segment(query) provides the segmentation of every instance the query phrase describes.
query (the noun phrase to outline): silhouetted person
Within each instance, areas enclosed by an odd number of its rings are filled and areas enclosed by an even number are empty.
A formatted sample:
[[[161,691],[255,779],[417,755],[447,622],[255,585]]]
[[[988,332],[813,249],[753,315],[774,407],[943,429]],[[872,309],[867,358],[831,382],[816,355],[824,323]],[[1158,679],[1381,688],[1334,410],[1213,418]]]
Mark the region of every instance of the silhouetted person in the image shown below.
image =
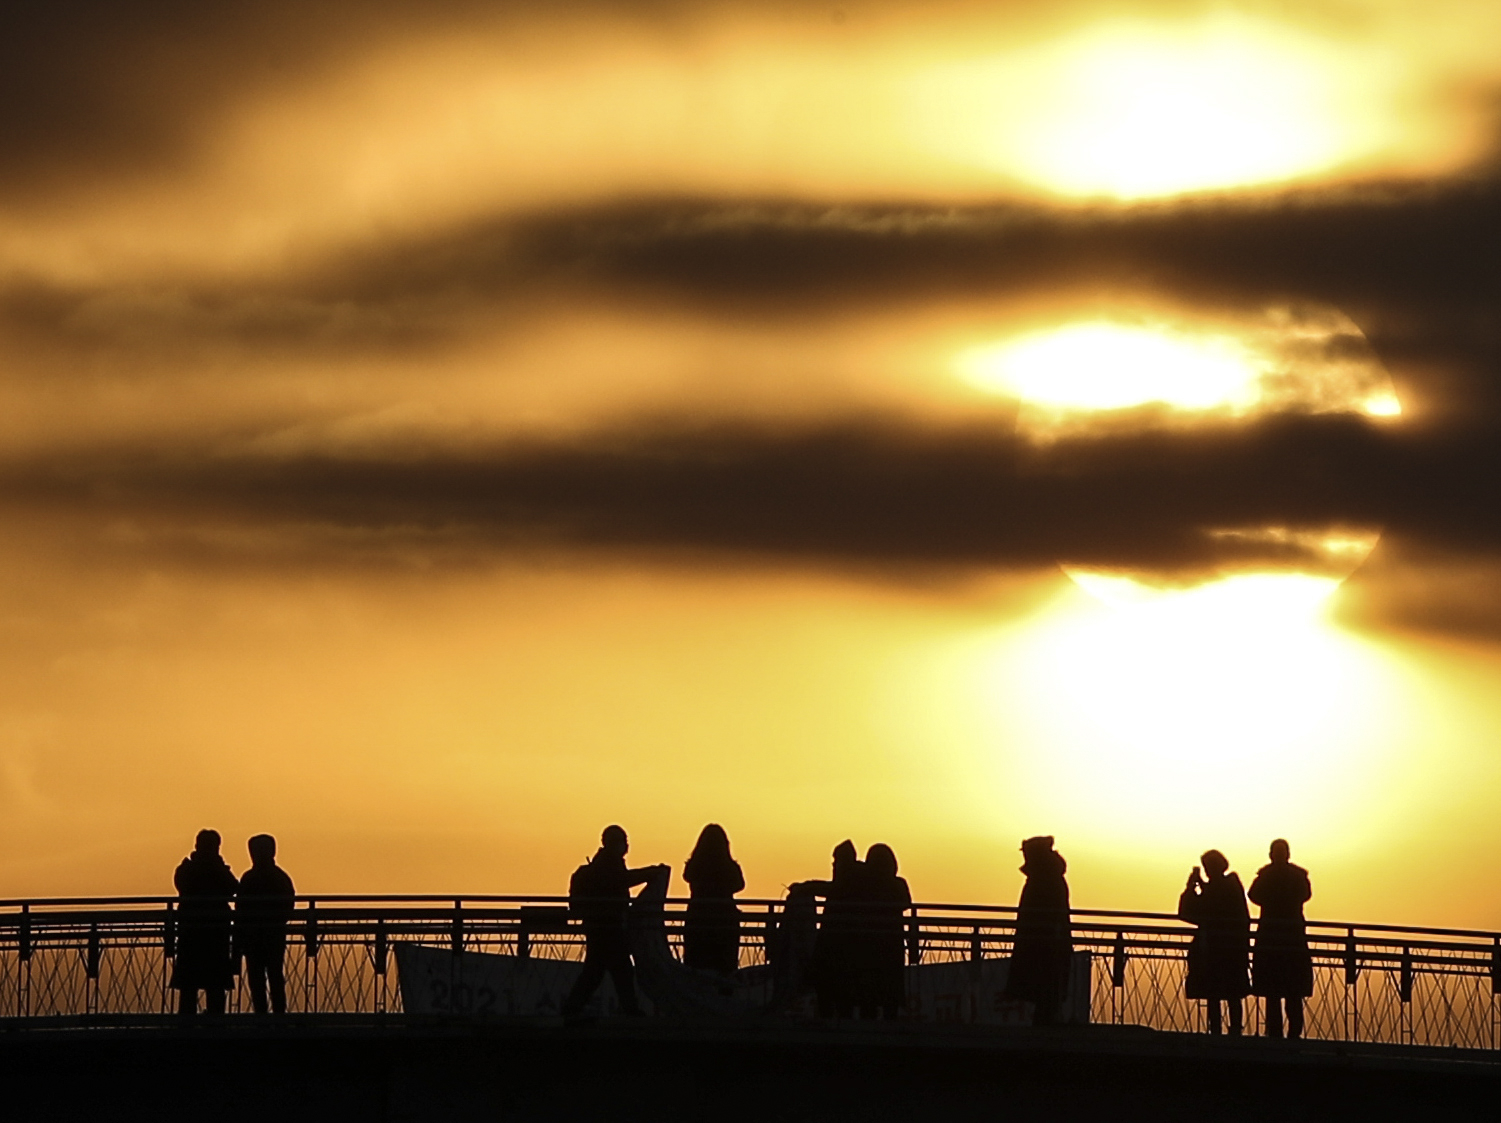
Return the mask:
[[[1053,848],[1053,836],[1040,836],[1024,840],[1021,849],[1025,860],[1021,870],[1026,878],[1018,905],[1016,935],[1006,989],[1006,997],[1034,1003],[1034,1025],[1046,1025],[1055,1021],[1068,987],[1072,958],[1069,890],[1065,879],[1066,861]]]
[[[899,876],[896,856],[888,844],[878,843],[869,847],[857,885],[857,922],[852,959],[855,970],[855,1000],[863,1017],[896,1019],[905,1003],[905,964],[917,961],[916,931],[906,925],[906,914],[913,901],[906,880]]]
[[[284,962],[288,923],[295,907],[295,888],[289,875],[275,863],[276,843],[273,836],[262,834],[250,838],[247,845],[253,864],[240,878],[235,913],[235,931],[237,950],[244,958],[252,1006],[256,1014],[268,1013],[268,985],[270,1010],[278,1014],[286,1013]]]
[[[683,940],[683,961],[687,966],[732,975],[739,968],[739,911],[733,897],[745,887],[743,872],[732,856],[727,834],[720,825],[711,823],[704,827],[684,868],[684,878],[690,888],[690,899],[685,920]]]
[[[853,940],[863,869],[853,842],[847,839],[836,846],[832,855],[832,873],[829,881],[802,881],[790,887],[790,893],[813,895],[826,900],[813,953],[813,979],[820,1017],[848,1017],[853,1015],[856,1001],[856,988]]]
[[[1250,918],[1244,890],[1237,874],[1229,871],[1229,862],[1218,850],[1209,850],[1201,856],[1204,878],[1196,865],[1191,873],[1178,905],[1178,918],[1197,926],[1187,957],[1186,998],[1207,1001],[1208,1031],[1212,1034],[1222,1033],[1221,1001],[1228,1007],[1230,1035],[1240,1035],[1243,1030],[1243,1000],[1250,991],[1248,969],[1250,942]]]
[[[613,824],[602,831],[601,846],[592,859],[576,871],[570,883],[570,911],[581,919],[586,941],[586,953],[582,972],[563,1004],[563,1015],[570,1018],[579,1015],[607,973],[611,976],[622,1011],[632,1016],[641,1014],[635,988],[634,969],[626,936],[630,902],[630,889],[647,881],[655,867],[627,869],[624,858],[630,847],[625,829]]]
[[[1312,960],[1307,940],[1303,906],[1312,896],[1311,884],[1307,871],[1291,863],[1289,843],[1279,838],[1270,845],[1270,862],[1258,872],[1248,893],[1250,900],[1260,906],[1252,971],[1252,991],[1265,999],[1267,1037],[1283,1037],[1283,1007],[1285,1002],[1288,1037],[1301,1038],[1304,1022],[1303,1000],[1313,993]]]
[[[233,984],[231,900],[237,892],[238,881],[220,855],[221,836],[214,830],[205,829],[197,833],[194,852],[180,863],[173,878],[179,899],[177,914],[177,943],[171,985],[180,991],[179,1012],[186,1017],[196,1013],[198,990],[204,991],[206,1013],[221,1014],[225,1011],[227,993]]]

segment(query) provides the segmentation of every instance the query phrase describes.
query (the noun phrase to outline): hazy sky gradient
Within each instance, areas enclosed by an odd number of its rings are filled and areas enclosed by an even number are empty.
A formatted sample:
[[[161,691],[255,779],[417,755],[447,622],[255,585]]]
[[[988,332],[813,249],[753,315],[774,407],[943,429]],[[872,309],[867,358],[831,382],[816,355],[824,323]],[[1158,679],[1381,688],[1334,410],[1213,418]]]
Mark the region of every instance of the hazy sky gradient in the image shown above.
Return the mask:
[[[556,891],[608,820],[626,824],[642,861],[681,861],[703,821],[724,822],[758,894],[822,869],[839,838],[892,843],[920,898],[1012,899],[1021,835],[1056,832],[1083,906],[1164,908],[1198,852],[1217,845],[1245,872],[1280,833],[1315,870],[1315,913],[1359,919],[1501,924],[1501,898],[1432,874],[1497,859],[1494,677],[1501,654],[1501,187],[1494,4],[1316,4],[385,4],[19,4],[0,31],[0,635],[0,895],[156,891],[198,827],[277,834],[301,887],[329,891]],[[1336,311],[1359,327],[1299,360],[1332,371],[1353,344],[1374,349],[1404,407],[1396,420],[1343,412],[1184,416],[1155,406],[1087,418],[1059,440],[1039,443],[1014,425],[1019,405],[960,378],[959,355],[1018,333],[1102,318],[1252,332],[1274,315],[1295,326]],[[1247,526],[1384,532],[1380,546],[1316,624],[1128,634],[1056,569],[1064,562],[1187,583],[1212,571],[1298,572],[1314,563],[1304,539],[1213,534]],[[1127,107],[1158,76],[1141,112],[1090,125],[1096,77]],[[1271,672],[1279,645],[1307,655],[1296,683]],[[1261,162],[1207,162],[1220,133]]]

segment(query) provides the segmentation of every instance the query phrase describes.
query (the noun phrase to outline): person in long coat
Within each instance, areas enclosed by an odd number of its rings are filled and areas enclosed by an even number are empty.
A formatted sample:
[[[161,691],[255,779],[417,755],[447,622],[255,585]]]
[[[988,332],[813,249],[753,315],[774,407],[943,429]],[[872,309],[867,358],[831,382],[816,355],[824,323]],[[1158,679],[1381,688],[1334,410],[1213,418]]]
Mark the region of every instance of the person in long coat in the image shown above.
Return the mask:
[[[912,899],[908,882],[898,875],[898,863],[892,847],[878,842],[868,849],[859,885],[852,958],[855,972],[855,1000],[863,1017],[896,1019],[906,1002],[905,964],[917,961],[916,932],[906,922]]]
[[[856,1006],[856,985],[853,938],[858,918],[856,910],[865,868],[852,841],[847,839],[836,846],[832,855],[832,875],[828,881],[813,880],[796,883],[790,887],[790,892],[824,898],[825,903],[813,952],[812,975],[820,1017],[851,1017]]]
[[[720,825],[711,823],[704,827],[684,868],[684,877],[690,888],[690,899],[685,920],[683,939],[683,961],[686,966],[731,975],[739,968],[740,914],[733,896],[744,889],[745,882],[740,865],[733,859],[727,834]]]
[[[1312,897],[1311,882],[1306,870],[1290,862],[1290,846],[1284,839],[1272,841],[1269,853],[1271,861],[1258,872],[1247,895],[1260,908],[1252,970],[1252,991],[1265,1000],[1265,1033],[1271,1038],[1283,1037],[1283,1008],[1285,1004],[1288,1037],[1301,1038],[1304,1024],[1303,1001],[1313,993],[1312,961],[1307,939],[1303,905]]]
[[[231,901],[237,893],[238,880],[220,855],[221,838],[217,831],[206,829],[197,834],[194,851],[179,864],[173,878],[178,895],[177,939],[171,985],[180,991],[179,1012],[186,1017],[196,1014],[199,990],[204,992],[206,1013],[223,1014],[234,977]]]
[[[1209,850],[1200,857],[1205,876],[1200,877],[1199,866],[1193,869],[1178,904],[1178,918],[1197,926],[1187,956],[1186,998],[1207,1001],[1208,1031],[1213,1035],[1222,1033],[1221,1003],[1228,1007],[1230,1035],[1243,1033],[1243,1000],[1250,991],[1248,968],[1250,945],[1250,918],[1244,890],[1238,875],[1230,871],[1228,859],[1218,850]]]
[[[1053,847],[1053,836],[1037,836],[1022,842],[1024,861],[1021,870],[1026,879],[1019,900],[1015,941],[1006,988],[1006,998],[1034,1003],[1034,1025],[1048,1025],[1055,1020],[1066,995],[1072,959],[1070,904],[1065,860]]]

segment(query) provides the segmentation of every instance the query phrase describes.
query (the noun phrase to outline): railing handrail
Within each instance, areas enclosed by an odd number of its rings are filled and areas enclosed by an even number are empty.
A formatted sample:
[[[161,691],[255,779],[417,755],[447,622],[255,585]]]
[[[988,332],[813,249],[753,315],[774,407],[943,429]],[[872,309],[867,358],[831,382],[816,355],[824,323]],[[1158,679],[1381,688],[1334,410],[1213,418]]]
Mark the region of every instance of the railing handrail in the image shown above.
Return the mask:
[[[424,905],[451,912],[456,904],[461,908],[489,906],[566,905],[569,899],[563,895],[515,894],[298,894],[296,902],[321,908],[330,905]],[[102,897],[37,897],[0,900],[0,925],[8,927],[26,913],[36,922],[76,910],[81,918],[91,908],[106,916],[123,916],[129,908],[153,907],[161,911],[180,902],[176,895]],[[1435,927],[1309,919],[1305,922],[1310,939],[1323,942],[1370,934],[1476,940],[1501,944],[1501,930]],[[1194,929],[1172,913],[1071,908],[1070,918],[1076,928],[1110,927],[1119,924],[1166,923],[1174,926],[1164,932],[1191,933]],[[1018,908],[1013,905],[914,902],[911,910],[928,924],[974,924],[979,916],[1014,917]],[[775,910],[785,904],[785,899],[739,898],[736,903],[754,909]],[[688,898],[670,897],[664,903],[673,907],[687,904]],[[331,920],[338,914],[331,911],[325,915]],[[355,910],[337,910],[345,915]]]

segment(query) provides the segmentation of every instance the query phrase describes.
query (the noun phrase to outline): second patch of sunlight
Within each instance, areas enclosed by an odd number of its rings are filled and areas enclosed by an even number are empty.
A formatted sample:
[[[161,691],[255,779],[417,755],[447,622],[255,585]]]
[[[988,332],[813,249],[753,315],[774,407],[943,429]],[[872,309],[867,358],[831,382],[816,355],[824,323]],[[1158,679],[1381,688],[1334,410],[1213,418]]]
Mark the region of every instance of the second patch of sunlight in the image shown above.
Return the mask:
[[[1189,411],[1218,407],[1247,408],[1256,400],[1258,373],[1244,349],[1227,337],[1191,337],[1161,329],[1094,322],[1068,325],[964,352],[957,361],[961,376],[975,386],[1055,410],[1110,410],[1157,402]]]

